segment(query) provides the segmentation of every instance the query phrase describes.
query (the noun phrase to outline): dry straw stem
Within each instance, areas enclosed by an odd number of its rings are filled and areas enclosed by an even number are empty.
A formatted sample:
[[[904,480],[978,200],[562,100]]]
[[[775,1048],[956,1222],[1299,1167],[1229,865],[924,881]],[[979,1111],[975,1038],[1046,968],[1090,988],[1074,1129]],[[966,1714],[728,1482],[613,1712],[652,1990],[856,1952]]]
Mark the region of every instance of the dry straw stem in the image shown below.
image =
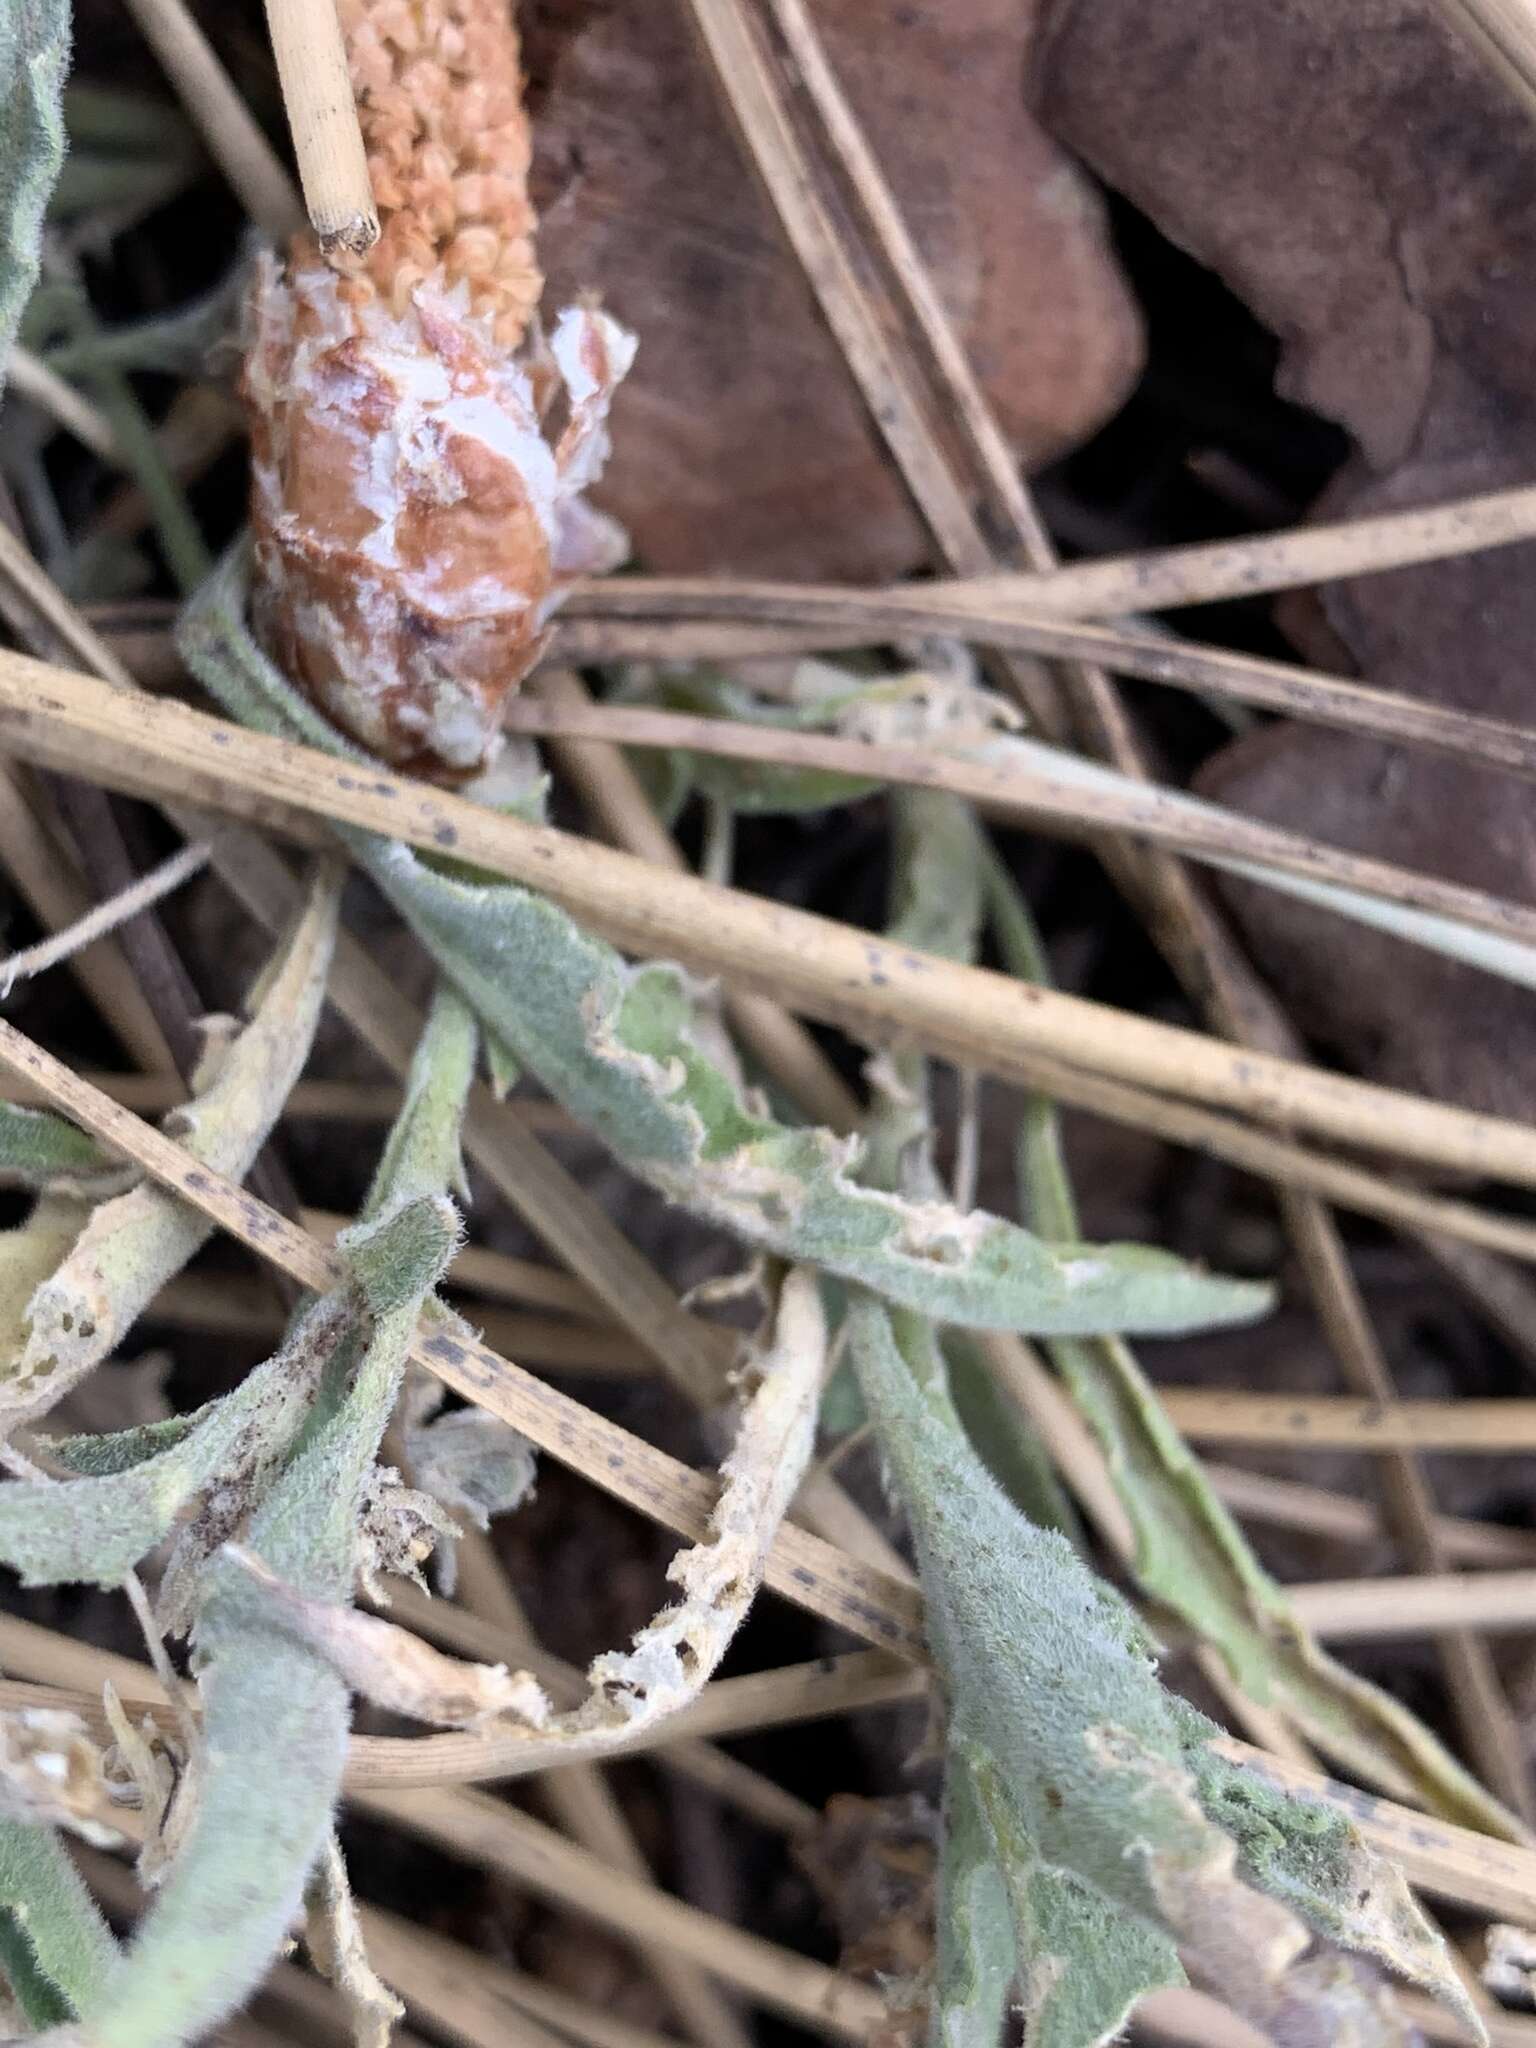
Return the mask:
[[[1496,1454],[1536,1449],[1536,1400],[1378,1401],[1347,1396],[1266,1394],[1163,1386],[1157,1392],[1175,1427],[1192,1440],[1234,1443],[1304,1445],[1320,1449],[1375,1451],[1390,1449]]]
[[[301,1080],[287,1098],[284,1115],[298,1121],[392,1123],[399,1112],[403,1094],[397,1083],[372,1083],[318,1078]],[[139,1115],[157,1118],[188,1100],[186,1088],[178,1076],[167,1073],[120,1073],[86,1068],[83,1075],[96,1087]],[[502,1103],[501,1109],[531,1131],[569,1134],[577,1128],[563,1107],[541,1098],[519,1096]],[[34,1107],[40,1099],[36,1090],[8,1081],[0,1089],[0,1099]]]
[[[531,702],[511,705],[506,721],[515,731],[547,733],[556,730],[648,748],[680,748],[722,757],[813,768],[949,792],[1002,819],[1050,825],[1074,839],[1114,830],[1221,865],[1242,860],[1449,917],[1481,930],[1536,946],[1536,909],[1362,856],[1226,811],[1192,815],[1181,796],[1149,783],[1134,792],[1085,788],[1079,780],[1015,760],[978,760],[934,749],[885,745],[829,734],[809,733],[661,710],[621,707],[552,713]]]
[[[22,950],[0,958],[0,1000],[10,993],[17,981],[30,979],[68,960],[184,884],[207,864],[210,849],[206,842],[189,842],[125,889],[99,903],[48,938]]]
[[[1472,1910],[1519,1921],[1529,1918],[1529,1901],[1536,1892],[1536,1851],[1481,1834],[1329,1780],[1314,1770],[1288,1765],[1232,1737],[1220,1737],[1214,1745],[1226,1757],[1304,1795],[1336,1803],[1350,1813],[1371,1845],[1401,1864],[1413,1885]],[[104,1678],[110,1677],[124,1701],[152,1704],[164,1696],[148,1667],[8,1616],[0,1616],[0,1663],[69,1690],[68,1704],[91,1720],[101,1714],[94,1700]],[[699,1730],[710,1697],[731,1687],[782,1690],[785,1676],[821,1711],[839,1712],[880,1701],[849,1692],[836,1674],[819,1673],[816,1665],[716,1683],[679,1720]],[[837,1663],[862,1685],[890,1684],[886,1699],[909,1696],[895,1689],[895,1659],[864,1654]],[[354,1766],[387,1747],[397,1750],[419,1745],[379,1738],[355,1738],[352,1745]],[[14,1681],[0,1681],[0,1705],[12,1703]],[[32,1691],[15,1693],[16,1704],[36,1704]],[[909,1666],[907,1683],[915,1689],[924,1675]],[[429,1737],[419,1747],[450,1739]]]
[[[1033,617],[1000,606],[945,608],[945,584],[912,585],[886,591],[838,590],[831,586],[738,584],[731,580],[628,578],[578,588],[554,624],[552,659],[591,662],[625,659],[718,660],[868,647],[883,640],[926,630],[1019,652],[1113,669],[1117,674],[1216,696],[1308,722],[1379,737],[1530,778],[1536,777],[1536,729],[1410,697],[1299,665],[1208,646],[1132,625]],[[751,616],[761,607],[802,623],[754,624]],[[650,603],[658,598],[674,609],[653,618]],[[521,700],[511,699],[507,708],[515,721]]]
[[[1312,1535],[1345,1542],[1376,1544],[1385,1538],[1380,1512],[1368,1501],[1301,1482],[1206,1460],[1201,1469],[1214,1492],[1241,1521],[1304,1531]],[[1536,1532],[1442,1514],[1435,1517],[1434,1532],[1448,1559],[1489,1567],[1536,1564]]]
[[[380,229],[335,0],[264,0],[270,35],[300,174],[307,214],[323,251],[363,256],[379,238]]]
[[[1332,1641],[1360,1641],[1431,1634],[1455,1627],[1498,1632],[1524,1632],[1536,1629],[1536,1570],[1524,1570],[1414,1575],[1314,1582],[1289,1588],[1289,1596],[1300,1619],[1320,1638]]]
[[[93,906],[62,840],[45,821],[39,792],[23,783],[21,774],[10,764],[0,760],[0,861],[39,921],[50,930],[61,929],[88,915]],[[185,1092],[171,1048],[119,946],[107,937],[71,957],[69,968],[130,1056],[183,1100]]]
[[[125,698],[87,679],[12,653],[0,654],[0,727],[14,750],[53,762],[65,757],[115,787],[241,804],[255,791],[268,810],[291,806],[376,830],[433,852],[451,846],[459,858],[540,890],[636,952],[673,956],[778,996],[876,1043],[898,1036],[1002,1079],[1025,1078],[1013,1057],[1048,1056],[1332,1138],[1451,1170],[1536,1186],[1536,1132],[1514,1123],[1386,1089],[898,947],[834,921],[652,866],[616,851],[486,809],[440,790],[246,730],[169,701]]]
[[[131,12],[176,90],[189,117],[253,221],[272,241],[281,242],[301,227],[304,215],[287,173],[227,75],[184,0],[126,0]]]
[[[529,1437],[536,1445],[692,1543],[704,1539],[717,1488],[705,1478],[498,1355],[476,1339],[423,1323],[411,1348],[410,1360]],[[149,1175],[302,1285],[322,1293],[344,1281],[342,1264],[309,1234],[224,1177],[193,1160],[179,1145],[85,1085],[67,1066],[0,1019],[0,1064],[35,1081],[53,1105],[141,1165]],[[921,1604],[911,1589],[852,1561],[804,1531],[785,1526],[772,1544],[764,1583],[864,1640],[921,1656]]]
[[[16,343],[7,358],[7,385],[11,391],[29,400],[111,468],[124,467],[124,457],[113,425],[99,408],[26,347]]]
[[[1529,113],[1536,117],[1536,9],[1531,0],[1438,0],[1441,11],[1519,98]]]
[[[557,2029],[559,2039],[581,2042],[584,2048],[676,2048],[675,2038],[640,2027],[597,2005],[390,1914],[364,1905],[358,1910],[366,1947],[378,1972],[423,2023],[470,2048],[505,2048],[517,2036],[508,2030],[529,2022]]]
[[[886,2014],[880,1994],[824,1966],[745,1933],[677,1899],[613,1870],[540,1823],[484,1794],[468,1791],[419,1790],[355,1795],[356,1809],[390,1822],[456,1856],[505,1876],[572,1910],[646,1944],[659,1943],[696,1962],[758,2004],[831,2037],[862,2041]]]

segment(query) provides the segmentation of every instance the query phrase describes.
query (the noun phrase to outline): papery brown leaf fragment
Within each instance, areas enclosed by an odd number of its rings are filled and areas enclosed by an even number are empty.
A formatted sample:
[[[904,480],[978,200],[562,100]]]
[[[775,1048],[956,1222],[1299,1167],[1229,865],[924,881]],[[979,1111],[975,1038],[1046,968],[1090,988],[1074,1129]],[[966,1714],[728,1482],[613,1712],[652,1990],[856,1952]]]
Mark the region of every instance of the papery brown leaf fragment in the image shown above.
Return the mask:
[[[1536,464],[1536,363],[1528,343],[1536,302],[1536,132],[1526,109],[1453,28],[1436,0],[1290,0],[1286,7],[1229,7],[1220,0],[1050,0],[1044,15],[1038,98],[1045,123],[1179,244],[1219,272],[1281,341],[1280,390],[1343,424],[1359,450],[1319,508],[1330,518],[1424,505],[1529,479]],[[1536,1008],[1526,994],[1236,881],[1222,884],[1265,969],[1294,1001],[1299,1021],[1378,1079],[1521,1119],[1535,1112]],[[1207,769],[1204,787],[1221,801],[1318,838],[1526,901],[1536,888],[1527,791],[1516,780],[1378,743],[1283,723],[1236,742]],[[1527,723],[1533,705],[1526,652],[1536,634],[1536,548],[1520,547],[1326,587],[1311,631],[1297,605],[1285,614],[1321,665],[1338,667],[1340,641],[1372,684]]]
[[[542,216],[540,252],[557,295],[597,280],[614,312],[644,337],[603,493],[651,567],[858,579],[896,575],[927,558],[922,530],[723,110],[678,8],[604,5],[574,7],[533,46],[535,186]],[[1089,187],[1028,114],[1020,85],[1035,10],[1033,0],[848,0],[815,10],[816,26],[1004,426],[1030,468],[1040,466],[1092,432],[1122,401],[1141,364],[1139,319],[1107,246],[1100,209]]]
[[[117,1822],[126,1801],[123,1791],[109,1780],[102,1748],[79,1715],[67,1710],[38,1707],[0,1712],[0,1818],[40,1826],[57,1826],[98,1847],[118,1847],[123,1837]]]

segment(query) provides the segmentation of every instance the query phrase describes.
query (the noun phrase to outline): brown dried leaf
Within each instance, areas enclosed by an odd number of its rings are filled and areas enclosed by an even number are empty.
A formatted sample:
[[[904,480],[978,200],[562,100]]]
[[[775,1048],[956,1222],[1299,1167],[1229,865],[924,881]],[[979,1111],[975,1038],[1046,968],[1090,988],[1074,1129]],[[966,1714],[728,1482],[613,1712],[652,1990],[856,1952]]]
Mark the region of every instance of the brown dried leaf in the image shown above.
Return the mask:
[[[677,9],[596,3],[563,8],[528,45],[536,89],[534,177],[551,304],[598,282],[612,311],[639,333],[643,345],[619,407],[601,501],[629,527],[638,556],[658,568],[860,578],[894,575],[925,558],[921,531],[766,201],[751,175]],[[1086,436],[1120,403],[1140,363],[1139,321],[1106,247],[1096,199],[1027,113],[1020,85],[1034,8],[1014,0],[849,0],[817,12],[817,27],[1008,432],[1034,467]]]
[[[1153,10],[1129,0],[1047,0],[1041,48],[1041,111],[1050,129],[1142,207],[1173,240],[1220,273],[1282,342],[1280,391],[1341,422],[1360,450],[1325,498],[1328,517],[1419,505],[1527,479],[1536,460],[1536,364],[1529,347],[1536,265],[1536,133],[1524,108],[1450,27],[1435,0],[1289,0],[1285,7],[1230,8],[1221,0],[1170,0]],[[1271,893],[1224,883],[1263,967],[1295,1001],[1300,1021],[1379,1078],[1513,1116],[1531,1115],[1536,1018],[1529,996]],[[1219,755],[1203,783],[1212,796],[1294,830],[1528,901],[1536,884],[1526,793],[1516,781],[1370,742],[1288,725],[1251,735]],[[1530,719],[1527,649],[1536,630],[1536,549],[1518,547],[1328,587],[1308,652],[1337,664],[1340,642],[1373,684],[1512,719]]]

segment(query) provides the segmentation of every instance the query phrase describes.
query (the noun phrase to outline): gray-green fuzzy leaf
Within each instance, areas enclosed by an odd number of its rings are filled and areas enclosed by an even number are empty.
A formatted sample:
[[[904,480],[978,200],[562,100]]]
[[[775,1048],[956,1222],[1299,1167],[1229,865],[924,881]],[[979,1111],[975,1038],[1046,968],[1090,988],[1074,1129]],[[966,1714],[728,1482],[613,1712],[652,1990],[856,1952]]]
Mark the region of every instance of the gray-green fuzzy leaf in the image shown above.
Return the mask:
[[[1507,1835],[1510,1817],[1416,1718],[1392,1698],[1328,1656],[1299,1621],[1281,1588],[1263,1570],[1231,1515],[1215,1495],[1123,1340],[1106,1338],[1050,1342],[1049,1354],[1104,1450],[1111,1478],[1136,1532],[1136,1574],[1143,1588],[1220,1652],[1238,1685],[1254,1699],[1284,1710],[1325,1751],[1394,1795],[1416,1798],[1464,1825]],[[1036,1097],[1027,1104],[1020,1136],[1020,1176],[1030,1222],[1047,1233],[1076,1234],[1077,1217],[1054,1104]],[[994,863],[988,891],[1005,964],[1022,977],[1042,983],[1049,978],[1038,936],[1008,876]]]
[[[933,1318],[975,1326],[1062,1331],[1124,1328],[1165,1331],[1256,1316],[1268,1303],[1267,1289],[1205,1275],[1166,1254],[1138,1247],[1051,1246],[999,1218],[904,1200],[853,1182],[851,1148],[826,1131],[792,1129],[750,1112],[696,1030],[691,990],[680,970],[662,965],[632,968],[547,900],[511,884],[481,885],[445,876],[398,842],[344,830],[346,842],[488,1026],[570,1111],[643,1179],[700,1216],[787,1260],[810,1262]],[[232,557],[190,608],[181,638],[186,659],[227,707],[248,724],[338,752],[350,751],[258,651],[243,622],[243,567]]]
[[[168,1446],[137,1455],[156,1442],[147,1430],[92,1452],[89,1438],[60,1446],[69,1461],[116,1465],[118,1469],[62,1482],[17,1480],[0,1488],[0,1561],[19,1573],[25,1585],[84,1582],[117,1587],[131,1568],[170,1533],[186,1506],[216,1487],[220,1518],[234,1526],[290,1442],[308,1408],[321,1363],[342,1329],[336,1303],[325,1303],[303,1320],[291,1341],[228,1394],[205,1408],[189,1427],[174,1432],[153,1424],[159,1437],[173,1437]]]
[[[38,1189],[59,1178],[101,1173],[106,1163],[94,1140],[65,1119],[47,1112],[7,1102],[0,1102],[0,1182]]]
[[[0,1943],[9,1978],[33,2025],[45,2026],[71,2013],[79,2013],[117,1980],[121,1951],[54,1830],[14,1820],[0,1820],[0,1909],[6,1925]]]
[[[110,2001],[91,2005],[84,2030],[93,2048],[180,2048],[242,2002],[276,1953],[299,1908],[308,1877],[328,1838],[344,1761],[349,1720],[347,1687],[328,1659],[274,1621],[273,1603],[259,1581],[225,1550],[208,1567],[195,1638],[205,1737],[195,1818]],[[474,1034],[451,1001],[433,1006],[408,1086],[406,1105],[384,1152],[389,1166],[369,1194],[373,1218],[341,1240],[374,1323],[355,1376],[333,1412],[308,1436],[252,1518],[246,1544],[269,1572],[306,1595],[343,1606],[351,1600],[359,1514],[378,1445],[392,1410],[418,1314],[457,1242],[457,1214],[429,1178],[457,1157],[457,1118],[473,1070]]]
[[[9,356],[24,306],[38,275],[45,209],[64,160],[65,142],[62,97],[69,62],[71,10],[67,0],[9,0],[0,13],[0,387],[3,391]]]
[[[1032,1527],[1007,1501],[971,1450],[947,1397],[939,1355],[928,1328],[863,1296],[850,1309],[851,1354],[912,1532],[928,1604],[930,1633],[950,1696],[951,1738],[972,1770],[999,1864],[1014,1896],[1027,2003],[1042,1992],[1038,1897],[1030,1888],[1040,1870],[1065,1875],[1157,1938],[1140,1956],[1148,1973],[1172,1941],[1188,1963],[1262,2025],[1283,2011],[1298,2041],[1330,2042],[1345,2021],[1362,2024],[1356,1978],[1303,1955],[1309,1935],[1293,1907],[1302,1859],[1270,1859],[1288,1878],[1284,1905],[1252,1887],[1266,1872],[1256,1856],[1239,1872],[1239,1841],[1205,1810],[1189,1759],[1190,1719],[1158,1685],[1146,1637],[1120,1599],[1093,1578],[1061,1537]],[[1418,1956],[1431,1959],[1435,1989],[1451,2000],[1459,1989],[1436,1935],[1420,1921]],[[1330,1931],[1341,1941],[1380,1954],[1379,1929],[1346,1908]],[[1372,2010],[1366,2041],[1401,2039]],[[1088,2048],[1102,2033],[1061,2034],[1061,2048]],[[1287,1814],[1277,1798],[1265,1819],[1282,1828]],[[1081,2026],[1108,2023],[1097,2001]],[[1065,1900],[1057,1897],[1058,1921],[1071,1934]],[[1362,1865],[1379,1869],[1361,1844]]]
[[[997,2048],[1017,1965],[1013,1910],[965,1759],[951,1746],[946,1759],[943,1832],[938,1881],[936,1944],[930,2048]]]

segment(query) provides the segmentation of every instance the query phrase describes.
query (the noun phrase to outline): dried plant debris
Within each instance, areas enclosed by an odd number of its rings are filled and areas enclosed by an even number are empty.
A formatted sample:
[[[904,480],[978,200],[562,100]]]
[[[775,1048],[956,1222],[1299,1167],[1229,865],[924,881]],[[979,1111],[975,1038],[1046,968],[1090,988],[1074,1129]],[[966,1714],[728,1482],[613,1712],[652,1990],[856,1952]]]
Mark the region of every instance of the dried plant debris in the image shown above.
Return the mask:
[[[1359,448],[1319,508],[1329,517],[1420,506],[1529,479],[1536,456],[1536,383],[1527,345],[1535,247],[1527,197],[1536,178],[1536,137],[1526,108],[1434,0],[1364,0],[1345,14],[1322,0],[1234,12],[1216,0],[1178,0],[1149,13],[1129,0],[1053,0],[1044,10],[1038,99],[1046,124],[1183,247],[1220,273],[1281,341],[1280,389],[1344,425]],[[1265,969],[1294,1001],[1301,1021],[1379,1079],[1518,1118],[1532,1115],[1536,1014],[1527,996],[1236,882],[1224,887]],[[1524,901],[1535,887],[1524,789],[1514,779],[1367,740],[1286,724],[1242,738],[1210,764],[1203,786],[1226,803],[1301,833]],[[1519,547],[1326,586],[1315,621],[1295,605],[1284,616],[1324,665],[1338,665],[1341,646],[1373,684],[1528,723],[1531,691],[1522,652],[1536,630],[1536,552]]]
[[[70,1237],[68,1251],[47,1274],[39,1273],[19,1319],[19,1343],[0,1360],[0,1432],[36,1420],[109,1354],[162,1285],[184,1266],[213,1232],[203,1215],[160,1187],[145,1183],[103,1203],[45,1195],[21,1230],[0,1238],[7,1273],[15,1260],[30,1278],[47,1251]],[[339,865],[327,862],[317,869],[302,918],[254,997],[252,1021],[219,1051],[190,1105],[173,1113],[166,1126],[195,1158],[221,1173],[242,1179],[268,1136],[306,1059],[319,1012],[335,929],[340,883]]]
[[[340,1846],[333,1831],[329,1837],[314,1872],[306,1902],[305,1945],[317,1970],[339,1990],[350,2017],[355,2048],[388,2048],[394,2023],[404,2015],[404,2006],[378,1977],[369,1962]]]
[[[64,161],[65,141],[62,99],[70,52],[71,9],[68,0],[15,0],[0,18],[0,391],[4,386],[9,354],[28,298],[38,275],[45,208]]]
[[[259,1562],[238,1552],[238,1560],[269,1596],[272,1619],[327,1657],[353,1688],[394,1711],[440,1725],[473,1726],[499,1715],[523,1723],[531,1754],[556,1760],[600,1753],[688,1704],[715,1670],[759,1587],[767,1552],[808,1464],[826,1355],[825,1319],[814,1274],[794,1268],[780,1288],[771,1337],[749,1368],[752,1384],[731,1450],[721,1466],[721,1489],[704,1541],[677,1554],[667,1574],[682,1596],[641,1630],[628,1650],[602,1653],[590,1666],[588,1695],[578,1706],[560,1712],[531,1674],[453,1660],[388,1622],[338,1608],[277,1583]],[[502,1740],[519,1732],[510,1725],[497,1731]]]
[[[1055,1330],[1172,1328],[1251,1317],[1267,1305],[1265,1289],[1208,1275],[1144,1247],[1051,1246],[997,1217],[862,1188],[849,1176],[855,1149],[824,1130],[790,1128],[753,1111],[710,1055],[687,977],[667,964],[629,968],[610,946],[586,934],[556,904],[513,885],[458,879],[399,843],[347,830],[347,844],[488,1026],[571,1113],[644,1180],[694,1213],[779,1257],[810,1262],[943,1320],[975,1326]],[[244,624],[244,568],[233,555],[189,610],[180,640],[187,660],[227,709],[249,725],[338,751],[344,743],[260,653]]]
[[[1033,1528],[1004,1498],[971,1450],[944,1386],[943,1365],[928,1327],[863,1295],[851,1307],[852,1357],[896,1491],[912,1524],[934,1643],[949,1694],[951,1758],[966,1774],[1012,1906],[1026,2008],[1054,2048],[1081,2048],[1113,2038],[1141,1990],[1182,1980],[1180,1960],[1260,2026],[1291,2042],[1398,2041],[1409,2037],[1371,1984],[1328,1950],[1312,1952],[1310,1929],[1425,1983],[1479,2031],[1450,1959],[1395,1873],[1372,1856],[1344,1820],[1279,1797],[1255,1781],[1215,1779],[1200,1752],[1212,1729],[1158,1687],[1147,1639],[1118,1597],[1092,1578],[1060,1536]],[[971,1959],[957,1980],[972,1988],[991,1966]]]
[[[124,1839],[116,1822],[125,1803],[124,1788],[111,1783],[103,1750],[79,1716],[71,1711],[38,1707],[0,1712],[0,1815],[6,1822],[59,1827],[99,1847],[117,1847]]]
[[[603,492],[647,564],[664,569],[856,580],[896,575],[927,559],[926,539],[740,146],[679,10],[602,5],[560,9],[537,50],[534,182],[543,215],[540,252],[559,300],[597,280],[614,312],[644,338]],[[816,13],[816,26],[1004,425],[1031,468],[1048,462],[1087,435],[1119,405],[1140,367],[1139,319],[1109,251],[1096,196],[1031,118],[1019,89],[1035,7],[999,0],[846,0]]]

